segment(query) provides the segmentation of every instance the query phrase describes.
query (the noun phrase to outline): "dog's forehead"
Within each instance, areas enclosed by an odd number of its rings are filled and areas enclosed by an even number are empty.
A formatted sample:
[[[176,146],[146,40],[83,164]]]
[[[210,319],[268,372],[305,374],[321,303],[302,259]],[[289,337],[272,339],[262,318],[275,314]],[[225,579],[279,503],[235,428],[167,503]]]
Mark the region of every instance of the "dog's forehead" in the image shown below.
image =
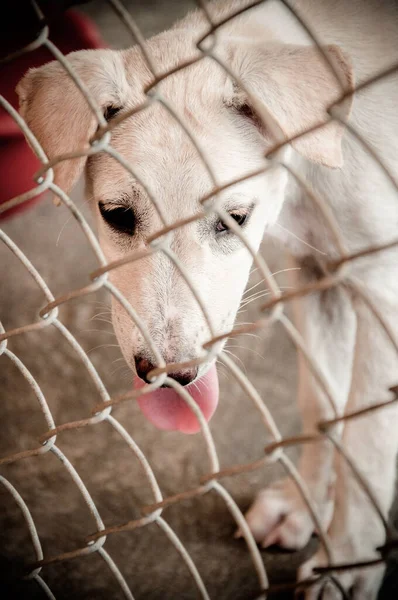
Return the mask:
[[[211,104],[207,107],[202,119],[203,112],[194,112],[191,103],[181,105],[181,113],[199,146],[199,150],[181,126],[162,105],[158,103],[131,117],[115,129],[112,134],[111,145],[132,166],[129,172],[112,157],[104,153],[89,159],[89,173],[93,188],[94,198],[105,200],[120,195],[128,195],[134,181],[142,182],[151,194],[165,203],[172,203],[171,210],[183,200],[185,206],[189,203],[191,212],[194,204],[214,187],[213,175],[219,183],[226,183],[250,170],[253,163],[252,153],[242,152],[244,140],[235,129],[227,115],[222,116],[217,108],[211,116]],[[249,164],[245,165],[245,155]],[[210,115],[209,123],[205,122]]]
[[[245,164],[245,156],[253,164],[253,152],[244,151],[244,139],[234,125],[223,101],[225,89],[228,85],[228,76],[212,59],[203,59],[163,79],[156,88],[159,97],[118,125],[112,132],[111,144],[131,166],[130,172],[106,153],[89,158],[88,170],[95,199],[104,200],[128,194],[136,182],[142,182],[147,190],[170,210],[186,210],[190,214],[199,208],[198,200],[214,188],[213,174],[220,183],[233,180],[241,171],[245,172],[250,168]],[[125,67],[131,91],[130,101],[124,110],[141,106],[146,99],[143,91],[153,79],[141,53],[135,48],[126,52],[124,57]],[[160,74],[172,70],[181,53],[188,59],[195,56],[187,50],[185,37],[174,35],[162,37],[150,48]],[[198,142],[196,148],[190,135]],[[167,56],[168,60],[162,61],[162,56]]]
[[[159,92],[166,97],[170,96],[173,101],[178,101],[178,97],[184,97],[190,91],[198,98],[204,96],[208,100],[217,93],[228,78],[227,73],[215,60],[200,53],[196,47],[197,33],[189,29],[181,30],[176,29],[164,32],[146,41],[145,50],[150,62],[145,57],[140,47],[136,46],[120,52],[125,73],[125,79],[131,89],[131,97],[134,103],[138,104],[146,99],[145,92]]]

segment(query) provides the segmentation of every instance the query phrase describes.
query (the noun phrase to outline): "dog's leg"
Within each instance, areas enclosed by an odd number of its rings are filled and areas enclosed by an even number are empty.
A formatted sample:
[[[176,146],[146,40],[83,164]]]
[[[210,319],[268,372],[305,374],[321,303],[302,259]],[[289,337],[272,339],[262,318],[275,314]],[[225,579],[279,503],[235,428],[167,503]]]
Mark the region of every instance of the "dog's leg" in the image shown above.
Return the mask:
[[[356,318],[350,294],[343,289],[337,288],[325,292],[312,294],[294,303],[297,324],[309,352],[317,362],[332,390],[338,411],[342,412],[347,401],[351,382],[356,330]],[[302,548],[308,541],[314,530],[314,524],[301,496],[292,480],[288,478],[269,487],[261,492],[248,512],[246,518],[257,541],[266,547],[275,543],[290,549]],[[334,450],[329,442],[323,441],[304,445],[299,465],[299,472],[306,483],[324,527],[328,526],[331,518],[333,503],[333,462]],[[299,354],[299,387],[298,400],[303,422],[304,433],[315,433],[317,421],[333,417],[333,411],[329,401],[314,378],[304,357]],[[304,285],[313,273],[306,262],[303,266],[294,285]]]
[[[342,441],[343,446],[371,488],[383,514],[386,519],[393,497],[396,466],[398,408],[395,404],[346,422]],[[381,520],[369,499],[353,476],[350,468],[341,456],[336,453],[336,465],[337,477],[335,510],[328,534],[334,551],[334,563],[351,563],[381,557],[374,549],[384,543],[385,531]],[[357,300],[358,327],[353,382],[347,409],[351,412],[391,397],[387,387],[398,383],[398,358],[386,336],[366,307]],[[361,569],[335,574],[346,590],[352,588],[354,600],[375,600],[384,568],[383,564],[367,569]],[[383,316],[397,331],[398,309],[394,304],[382,300],[375,287],[376,303]],[[309,575],[313,567],[326,564],[325,554],[321,551],[301,569],[301,578]],[[342,594],[329,584],[324,597],[328,600],[340,599]],[[315,599],[319,590],[315,589],[307,592],[307,599]]]

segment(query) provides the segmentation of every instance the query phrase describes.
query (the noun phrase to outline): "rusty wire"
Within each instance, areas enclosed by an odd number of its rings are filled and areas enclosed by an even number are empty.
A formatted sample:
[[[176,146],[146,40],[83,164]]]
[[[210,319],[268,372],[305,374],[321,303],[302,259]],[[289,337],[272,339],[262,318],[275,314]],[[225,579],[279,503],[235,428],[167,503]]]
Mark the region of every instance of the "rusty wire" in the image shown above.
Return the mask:
[[[291,167],[280,163],[304,190],[319,211],[335,245],[335,257],[326,264],[323,278],[292,291],[282,292],[265,260],[255,252],[236,222],[220,207],[220,193],[231,186],[256,176],[268,169],[274,152],[298,137],[323,125],[319,123],[289,139],[281,134],[279,127],[251,94],[245,90],[259,114],[274,134],[275,145],[264,159],[264,167],[220,185],[204,150],[176,108],[159,91],[158,84],[169,76],[194,64],[206,57],[214,60],[244,89],[244,84],[217,55],[217,32],[234,18],[268,0],[253,1],[219,22],[214,22],[205,0],[196,1],[209,27],[194,49],[194,56],[165,72],[159,73],[151,57],[150,51],[136,23],[119,0],[107,0],[132,35],[153,78],[145,90],[146,98],[142,104],[117,116],[108,124],[95,100],[68,60],[49,39],[49,28],[45,25],[35,41],[8,57],[6,61],[44,46],[64,68],[83,96],[98,123],[98,130],[85,148],[48,160],[41,146],[23,119],[4,98],[0,97],[0,104],[19,126],[42,165],[32,189],[0,206],[0,212],[4,212],[49,190],[66,206],[81,228],[97,259],[98,266],[87,278],[87,285],[55,298],[40,274],[21,250],[4,232],[0,231],[0,239],[19,260],[42,291],[44,305],[40,312],[40,320],[7,331],[0,325],[0,350],[17,368],[33,390],[49,428],[39,438],[37,447],[0,458],[0,465],[52,452],[67,471],[79,490],[93,518],[93,533],[82,539],[80,548],[44,558],[33,517],[17,489],[0,475],[0,482],[14,498],[24,517],[36,555],[36,562],[31,565],[26,576],[34,578],[49,599],[55,597],[43,579],[46,565],[70,560],[97,552],[106,564],[126,598],[134,597],[119,569],[104,547],[108,536],[156,523],[176,549],[189,571],[200,597],[207,600],[209,596],[198,569],[181,541],[162,516],[167,507],[187,499],[209,493],[217,494],[224,502],[244,537],[258,578],[258,598],[266,598],[267,592],[279,586],[270,586],[261,555],[240,509],[219,480],[260,468],[265,464],[278,462],[296,484],[310,513],[327,557],[327,565],[317,569],[313,579],[297,584],[303,587],[322,580],[339,586],[331,572],[368,566],[384,560],[385,553],[378,559],[343,565],[334,563],[333,551],[305,482],[285,452],[285,448],[329,439],[351,469],[353,475],[364,490],[386,529],[387,543],[380,551],[396,546],[396,542],[368,482],[364,478],[333,431],[335,425],[343,421],[360,418],[363,414],[384,408],[397,401],[397,388],[392,388],[394,398],[381,403],[374,399],[374,404],[353,413],[340,414],[331,387],[298,331],[284,311],[285,305],[293,299],[339,286],[346,286],[360,296],[385,332],[397,352],[398,341],[361,283],[348,276],[351,262],[398,246],[398,239],[350,254],[331,210],[326,201],[312,190]],[[140,180],[160,218],[163,227],[147,240],[150,249],[134,253],[112,263],[107,263],[95,234],[70,197],[54,183],[54,166],[62,161],[105,151],[137,178],[132,166],[111,146],[112,131],[121,123],[154,103],[161,104],[190,140],[205,167],[213,185],[212,191],[201,199],[201,212],[170,224],[159,203]],[[172,232],[204,217],[214,211],[242,241],[267,285],[272,298],[260,309],[264,312],[254,324],[237,327],[223,335],[216,335],[207,310],[203,304],[192,280],[177,257],[161,242]],[[219,343],[226,338],[269,326],[278,321],[306,360],[309,368],[330,403],[330,418],[318,423],[318,433],[283,438],[262,397],[242,371],[220,348]],[[210,339],[204,346],[206,355],[189,363],[165,364],[143,320],[108,279],[109,272],[131,262],[140,260],[156,252],[164,252],[185,279],[208,325]],[[120,403],[134,400],[140,395],[161,386],[165,382],[174,387],[199,420],[208,458],[208,469],[195,488],[164,498],[152,469],[143,451],[111,412]],[[74,298],[85,296],[104,287],[124,308],[154,353],[158,367],[151,372],[152,382],[147,388],[111,397],[90,359],[71,333],[59,320],[58,307]],[[139,461],[152,492],[153,502],[141,508],[142,518],[109,527],[105,525],[85,484],[67,457],[57,446],[57,436],[66,430],[95,426],[104,420],[114,429]],[[264,455],[250,463],[221,468],[212,434],[200,410],[187,391],[166,375],[174,369],[206,361],[218,356],[255,406],[272,441],[264,448]],[[84,365],[98,392],[100,401],[85,419],[56,425],[40,386],[20,359],[7,348],[8,338],[54,326],[72,347]],[[334,68],[318,41],[316,35],[286,1],[281,0],[312,40],[329,71],[335,78],[341,92],[339,99],[327,110],[331,119],[338,119],[379,164],[393,185],[398,189],[394,176],[352,125],[341,120],[335,109],[346,97],[372,85],[398,71],[398,64],[360,84],[356,90],[345,91]]]

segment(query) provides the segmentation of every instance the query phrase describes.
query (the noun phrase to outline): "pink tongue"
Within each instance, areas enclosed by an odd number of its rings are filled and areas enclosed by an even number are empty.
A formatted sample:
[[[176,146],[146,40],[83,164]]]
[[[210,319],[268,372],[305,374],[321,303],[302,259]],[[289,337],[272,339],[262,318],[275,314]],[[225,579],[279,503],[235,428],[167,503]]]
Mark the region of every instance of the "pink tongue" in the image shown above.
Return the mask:
[[[178,430],[190,434],[200,431],[200,425],[196,416],[182,397],[172,388],[160,388],[138,398],[138,402],[141,409],[144,414],[156,427],[162,430]],[[198,405],[206,420],[209,421],[217,407],[219,394],[218,375],[214,364],[204,376],[192,384],[184,388]],[[139,389],[146,385],[140,378],[136,377],[134,381],[134,388]]]

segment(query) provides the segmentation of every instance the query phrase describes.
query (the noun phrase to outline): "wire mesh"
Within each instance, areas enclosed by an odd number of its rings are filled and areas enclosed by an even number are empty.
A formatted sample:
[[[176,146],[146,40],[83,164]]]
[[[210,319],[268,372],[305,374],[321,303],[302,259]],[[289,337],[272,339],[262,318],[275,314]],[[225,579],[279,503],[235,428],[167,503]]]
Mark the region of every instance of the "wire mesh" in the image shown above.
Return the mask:
[[[158,85],[172,75],[206,58],[216,61],[243,90],[245,85],[216,54],[219,30],[233,19],[267,1],[245,2],[243,7],[219,22],[214,22],[206,0],[198,0],[197,4],[207,22],[207,31],[197,43],[195,56],[166,72],[158,72],[148,46],[135,21],[119,0],[107,0],[138,44],[152,77],[151,83],[144,91],[146,98],[141,105],[116,117],[108,123],[90,92],[69,61],[49,39],[50,30],[45,24],[35,41],[5,60],[12,60],[39,47],[45,47],[63,67],[82,95],[98,124],[97,132],[81,150],[48,160],[40,144],[24,120],[2,96],[0,103],[22,131],[42,165],[31,190],[1,205],[0,213],[23,204],[46,190],[51,191],[68,209],[81,228],[98,261],[98,268],[88,276],[87,285],[55,297],[40,274],[19,247],[1,230],[0,239],[18,259],[43,293],[45,305],[40,312],[40,320],[7,331],[0,329],[0,352],[13,362],[34,392],[49,429],[41,435],[35,448],[1,457],[0,466],[51,452],[70,476],[84,500],[96,524],[96,532],[81,541],[81,548],[52,556],[44,556],[33,517],[17,489],[2,476],[0,480],[22,511],[36,555],[36,562],[30,566],[27,576],[35,579],[48,598],[55,598],[45,581],[45,566],[98,553],[109,569],[126,598],[134,597],[119,569],[104,547],[108,536],[156,523],[173,545],[192,576],[192,584],[203,599],[209,598],[205,583],[185,546],[162,516],[167,507],[190,498],[213,492],[221,498],[244,536],[258,580],[258,598],[265,598],[271,588],[261,554],[242,513],[232,496],[221,483],[222,479],[260,468],[266,463],[279,463],[297,487],[312,519],[325,553],[326,563],[306,585],[325,582],[341,586],[332,573],[368,566],[385,560],[390,549],[396,546],[394,534],[372,488],[335,432],[336,425],[390,405],[398,400],[397,388],[390,388],[394,397],[383,403],[374,398],[374,404],[353,412],[341,413],[335,394],[317,361],[286,312],[286,306],[291,300],[339,286],[351,289],[367,305],[397,353],[398,340],[366,288],[350,274],[350,265],[364,256],[380,253],[398,245],[398,239],[350,253],[331,209],[289,165],[281,164],[304,190],[322,216],[333,240],[337,257],[324,263],[324,275],[317,280],[292,291],[282,291],[265,259],[256,252],[236,222],[221,206],[219,193],[270,168],[276,151],[295,139],[284,136],[260,106],[258,112],[269,128],[273,130],[276,143],[265,158],[264,167],[220,185],[205,150],[178,111],[160,92]],[[54,168],[59,162],[105,152],[137,178],[134,168],[112,146],[112,133],[122,122],[155,103],[160,103],[192,143],[212,182],[212,192],[201,199],[202,210],[194,216],[170,223],[157,200],[140,180],[159,216],[163,228],[147,239],[148,250],[132,253],[120,260],[108,264],[95,234],[74,202],[54,181]],[[111,397],[89,357],[72,334],[59,319],[58,307],[73,299],[85,296],[103,287],[124,309],[141,333],[157,360],[157,368],[151,372],[152,382],[145,390],[154,390],[165,383],[174,388],[199,420],[208,458],[208,471],[195,488],[164,498],[154,473],[143,451],[112,413],[114,406],[135,400],[146,391],[138,390]],[[204,217],[214,212],[244,244],[268,287],[270,298],[262,307],[258,320],[253,324],[237,326],[225,334],[217,335],[206,307],[197,292],[194,281],[176,255],[165,242],[170,233]],[[263,398],[240,368],[221,348],[220,341],[270,326],[280,323],[304,359],[330,405],[330,419],[319,422],[317,433],[283,438]],[[386,545],[379,550],[381,558],[337,565],[333,558],[333,548],[305,481],[285,452],[287,447],[316,442],[328,438],[368,497],[386,532]],[[139,261],[155,253],[164,253],[184,278],[206,321],[212,338],[204,345],[206,356],[186,363],[166,364],[157,348],[143,319],[108,278],[109,272],[134,261]],[[103,420],[110,424],[138,460],[144,472],[153,496],[153,503],[141,508],[142,518],[106,527],[84,482],[56,442],[65,430],[97,426]],[[188,392],[167,374],[173,370],[212,360],[219,357],[256,408],[267,432],[273,441],[266,446],[264,456],[250,463],[221,468],[216,446],[208,424]],[[56,328],[77,354],[97,390],[100,400],[87,417],[78,421],[56,424],[43,392],[25,365],[7,346],[9,338],[49,327]],[[398,71],[398,65],[378,74],[349,92],[345,90],[332,63],[319,42],[316,35],[286,0],[280,0],[309,36],[340,88],[340,98],[328,108],[329,119],[341,119],[335,110],[347,97],[376,84]],[[352,125],[343,120],[344,126],[374,158],[397,190],[397,183],[394,175]],[[322,126],[323,122],[299,133],[299,137]],[[257,108],[256,98],[246,89],[246,94]]]

